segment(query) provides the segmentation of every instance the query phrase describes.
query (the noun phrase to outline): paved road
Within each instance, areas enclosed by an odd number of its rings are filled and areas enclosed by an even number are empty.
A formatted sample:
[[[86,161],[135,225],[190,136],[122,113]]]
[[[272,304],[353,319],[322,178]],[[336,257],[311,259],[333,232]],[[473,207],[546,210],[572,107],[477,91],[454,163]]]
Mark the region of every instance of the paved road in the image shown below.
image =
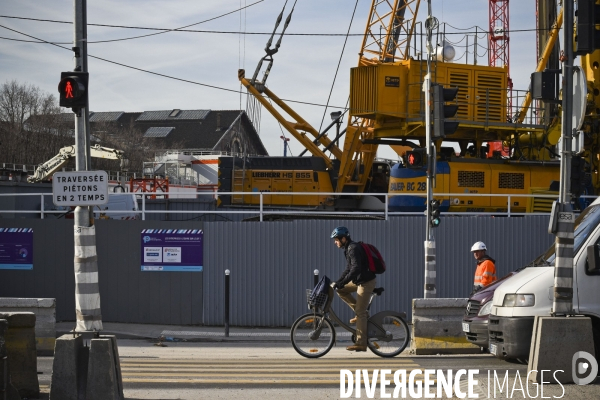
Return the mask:
[[[375,369],[406,370],[407,376],[414,370],[435,369],[447,370],[470,369],[479,369],[478,384],[473,391],[481,398],[488,398],[487,371],[495,371],[502,378],[509,371],[509,381],[502,394],[497,389],[496,398],[507,398],[507,388],[518,387],[511,393],[513,398],[535,398],[536,387],[529,385],[530,397],[523,396],[514,377],[519,374],[524,390],[526,385],[526,366],[506,363],[487,355],[457,356],[413,356],[406,354],[390,359],[380,358],[371,353],[353,353],[345,351],[345,346],[338,346],[321,359],[307,359],[298,355],[288,343],[276,342],[222,343],[200,342],[167,343],[167,347],[159,347],[147,340],[119,340],[119,349],[126,399],[288,399],[340,399],[340,369],[346,369],[351,371],[367,369],[371,375]],[[600,398],[600,386],[577,387],[572,385],[565,388],[564,399],[583,399]],[[47,390],[50,380],[52,358],[38,358],[42,389]],[[562,390],[557,386],[549,387],[545,386],[544,397],[561,396]],[[423,374],[417,374],[415,382],[423,382]],[[368,398],[364,385],[361,389],[362,398]],[[461,379],[460,388],[466,389],[467,381]],[[381,398],[379,387],[375,392],[374,398]],[[387,393],[393,393],[393,383]]]

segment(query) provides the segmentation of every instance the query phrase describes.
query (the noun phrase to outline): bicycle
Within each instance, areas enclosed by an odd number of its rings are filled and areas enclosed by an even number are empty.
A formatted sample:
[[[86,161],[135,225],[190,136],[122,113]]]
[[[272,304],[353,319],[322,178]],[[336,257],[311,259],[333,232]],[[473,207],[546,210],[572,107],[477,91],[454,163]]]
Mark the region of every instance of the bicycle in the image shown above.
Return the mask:
[[[308,306],[313,312],[301,316],[293,324],[290,332],[292,345],[299,354],[308,358],[317,358],[323,356],[329,352],[335,343],[336,339],[336,333],[332,321],[352,334],[352,342],[356,342],[356,330],[340,320],[331,307],[334,295],[334,289],[329,287],[328,293],[318,296],[315,302],[311,304],[311,289],[307,289],[307,296]],[[408,326],[405,321],[406,314],[392,311],[382,311],[368,318],[367,329],[367,347],[375,354],[381,357],[393,357],[401,353],[409,343],[410,337]],[[373,299],[383,293],[384,288],[380,287],[374,289],[369,300],[368,310],[370,309]]]

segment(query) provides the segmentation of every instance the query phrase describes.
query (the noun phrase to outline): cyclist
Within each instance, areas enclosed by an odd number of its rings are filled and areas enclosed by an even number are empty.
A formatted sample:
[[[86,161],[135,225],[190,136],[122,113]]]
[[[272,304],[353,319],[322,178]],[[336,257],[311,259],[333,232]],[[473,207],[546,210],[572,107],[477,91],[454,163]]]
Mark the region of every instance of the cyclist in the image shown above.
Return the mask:
[[[350,351],[366,351],[367,345],[367,319],[368,321],[367,309],[370,297],[376,284],[375,274],[369,270],[366,253],[360,244],[351,240],[349,230],[345,227],[341,226],[334,229],[331,235],[338,248],[343,249],[347,262],[347,266],[345,270],[337,281],[331,284],[336,289],[339,296],[354,312],[356,316],[350,320],[350,323],[356,323],[356,340],[355,344],[346,348]],[[352,295],[353,291],[357,293],[357,299]]]

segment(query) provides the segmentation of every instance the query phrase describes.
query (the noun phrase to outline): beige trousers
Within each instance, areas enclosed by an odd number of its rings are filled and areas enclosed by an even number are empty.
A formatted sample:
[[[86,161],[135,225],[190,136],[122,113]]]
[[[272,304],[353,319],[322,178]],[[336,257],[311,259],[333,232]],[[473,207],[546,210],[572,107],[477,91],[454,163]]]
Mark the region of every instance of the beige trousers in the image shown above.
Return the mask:
[[[371,281],[357,285],[351,282],[345,285],[344,288],[337,290],[339,297],[354,311],[357,318],[356,327],[356,345],[367,346],[367,319],[368,321],[367,309],[370,297],[376,284],[376,279],[372,279]],[[358,294],[356,298],[351,294],[355,292]]]

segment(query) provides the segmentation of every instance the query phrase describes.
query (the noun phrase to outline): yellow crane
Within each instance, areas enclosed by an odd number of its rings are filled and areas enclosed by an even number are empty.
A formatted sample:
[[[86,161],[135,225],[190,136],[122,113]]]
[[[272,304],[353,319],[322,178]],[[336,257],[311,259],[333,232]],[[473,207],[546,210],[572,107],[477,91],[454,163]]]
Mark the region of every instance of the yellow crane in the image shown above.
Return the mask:
[[[314,191],[319,187],[323,191],[350,192],[363,192],[368,179],[372,174],[373,164],[378,145],[364,143],[364,139],[370,139],[373,135],[373,120],[349,114],[343,150],[337,146],[337,138],[332,139],[326,134],[320,133],[271,90],[265,85],[273,63],[273,56],[278,50],[283,36],[291,18],[292,13],[287,17],[280,37],[275,46],[271,47],[275,33],[283,18],[283,9],[278,18],[273,33],[266,46],[266,55],[260,61],[252,78],[247,78],[244,70],[237,71],[239,80],[261,105],[297,140],[315,157],[322,159],[328,172],[320,171],[319,185],[303,185],[307,190]],[[420,0],[404,0],[384,1],[372,0],[365,33],[359,54],[358,66],[370,66],[381,63],[389,63],[407,59],[409,52],[411,38],[413,33]],[[264,179],[269,173],[272,178],[282,178],[289,175],[276,172],[258,172],[254,169],[238,173],[238,181],[243,180],[243,184],[238,184],[236,188],[256,189],[252,178]],[[306,202],[306,198],[299,199],[294,205],[332,205],[331,199],[313,197],[313,201]],[[268,191],[276,185],[272,182],[264,182],[265,186],[258,190]],[[268,62],[262,81],[258,75],[265,62]],[[311,170],[303,170],[292,174],[304,176]],[[293,182],[289,182],[288,189],[299,187]],[[234,175],[232,185],[226,186],[232,189],[236,187]],[[230,163],[223,169],[230,170],[234,165]],[[242,202],[256,197],[246,196]],[[386,190],[387,180],[383,189]]]
[[[223,173],[221,191],[265,192],[307,192],[304,196],[266,196],[263,204],[313,207],[358,208],[361,202],[341,204],[340,200],[352,197],[351,193],[363,193],[387,186],[389,194],[415,195],[414,200],[407,196],[395,196],[398,210],[422,210],[425,174],[407,170],[403,165],[388,169],[375,161],[378,145],[389,145],[401,155],[407,147],[425,146],[426,111],[423,84],[427,70],[424,52],[417,54],[411,47],[420,0],[372,0],[357,66],[351,69],[348,114],[343,145],[337,146],[339,135],[333,139],[313,127],[271,90],[266,87],[266,80],[273,64],[273,56],[278,50],[284,33],[291,19],[291,12],[275,47],[271,47],[275,32],[283,18],[283,10],[267,44],[266,53],[251,79],[246,78],[244,69],[239,71],[238,77],[250,94],[278,120],[280,124],[312,154],[313,161],[284,160],[275,157],[255,163],[250,160],[228,160],[220,169]],[[509,110],[508,68],[452,62],[446,58],[446,44],[443,38],[438,44],[432,64],[431,81],[443,87],[458,89],[454,103],[458,110],[453,120],[459,127],[452,135],[434,138],[438,160],[444,163],[439,171],[434,196],[441,201],[442,208],[458,211],[506,211],[508,198],[450,198],[446,193],[497,194],[528,194],[541,189],[548,190],[552,181],[558,179],[558,165],[553,148],[560,133],[560,122],[541,120],[539,109],[531,110],[531,95],[527,95],[521,105]],[[600,107],[600,74],[597,67],[600,61],[600,53],[581,58],[590,85],[589,111],[585,121],[587,158],[593,171],[598,170],[598,118]],[[536,71],[543,70],[556,42],[562,19],[561,11],[547,35],[545,48]],[[482,157],[480,150],[484,142],[501,142],[512,152],[510,157],[489,154]],[[231,204],[258,204],[258,196],[238,196]],[[525,211],[527,201],[512,202],[513,211]],[[443,145],[453,141],[460,150],[460,154]],[[261,81],[258,76],[264,62],[269,63]],[[339,196],[319,196],[311,193],[338,192]],[[388,178],[383,185],[373,185],[381,175]],[[599,187],[598,174],[594,171],[594,187]],[[528,203],[526,211],[533,211],[535,207]]]

